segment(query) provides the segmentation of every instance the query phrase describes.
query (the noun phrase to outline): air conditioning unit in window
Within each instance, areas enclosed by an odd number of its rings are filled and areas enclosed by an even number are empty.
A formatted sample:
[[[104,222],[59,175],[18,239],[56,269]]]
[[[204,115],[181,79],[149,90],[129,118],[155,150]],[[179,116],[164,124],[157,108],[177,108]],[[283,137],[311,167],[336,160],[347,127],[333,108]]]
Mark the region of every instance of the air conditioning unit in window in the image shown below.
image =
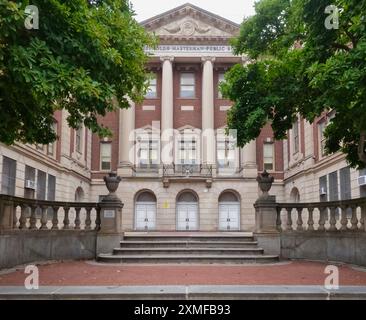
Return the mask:
[[[36,186],[35,181],[31,180],[26,180],[25,183],[25,188],[30,189],[36,189]]]
[[[327,195],[327,191],[325,187],[321,187],[320,190],[320,195]]]
[[[361,186],[366,186],[366,175],[362,176],[361,175],[358,179],[358,185]]]

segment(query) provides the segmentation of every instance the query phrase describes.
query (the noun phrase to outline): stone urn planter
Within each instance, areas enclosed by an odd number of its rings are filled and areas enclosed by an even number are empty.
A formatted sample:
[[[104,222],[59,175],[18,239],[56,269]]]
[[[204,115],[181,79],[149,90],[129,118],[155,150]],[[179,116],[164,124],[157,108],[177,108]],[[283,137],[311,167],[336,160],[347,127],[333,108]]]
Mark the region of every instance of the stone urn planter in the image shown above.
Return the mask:
[[[257,177],[257,181],[261,190],[263,194],[262,197],[269,197],[269,191],[271,188],[274,181],[274,177],[272,176],[265,170],[264,172]]]
[[[121,181],[121,177],[117,175],[118,174],[114,172],[110,172],[107,177],[106,175],[104,178],[104,179],[106,186],[109,192],[109,194],[107,197],[107,198],[112,199],[118,199],[118,198],[115,193],[118,188],[119,184]]]

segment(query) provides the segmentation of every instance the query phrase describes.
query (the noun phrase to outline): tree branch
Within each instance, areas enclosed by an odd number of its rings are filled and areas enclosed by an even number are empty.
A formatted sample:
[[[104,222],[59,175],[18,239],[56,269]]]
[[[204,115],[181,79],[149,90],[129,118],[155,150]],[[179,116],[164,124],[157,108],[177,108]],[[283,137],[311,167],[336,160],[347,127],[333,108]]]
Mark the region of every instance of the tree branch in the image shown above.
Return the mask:
[[[348,52],[352,50],[351,49],[349,46],[342,44],[337,43],[333,43],[332,46],[333,47],[337,49],[339,49],[344,50]]]

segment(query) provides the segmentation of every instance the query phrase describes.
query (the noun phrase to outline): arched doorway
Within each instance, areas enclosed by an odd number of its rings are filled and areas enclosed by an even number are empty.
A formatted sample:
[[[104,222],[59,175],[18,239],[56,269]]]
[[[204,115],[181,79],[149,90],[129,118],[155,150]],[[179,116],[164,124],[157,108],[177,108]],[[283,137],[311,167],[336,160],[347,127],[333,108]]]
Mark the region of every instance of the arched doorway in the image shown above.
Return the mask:
[[[152,192],[148,191],[144,191],[137,194],[135,202],[135,230],[145,230],[143,231],[155,230],[156,226],[156,197]]]
[[[230,191],[225,191],[220,195],[219,200],[219,230],[224,231],[236,231],[240,230],[240,201],[238,196],[234,192]]]
[[[299,203],[300,201],[300,195],[299,190],[295,187],[294,187],[291,192],[290,197],[291,200],[289,200],[293,203]]]
[[[198,216],[198,197],[194,192],[190,191],[184,191],[179,194],[177,198],[177,230],[182,231],[193,231],[198,230],[199,221]]]

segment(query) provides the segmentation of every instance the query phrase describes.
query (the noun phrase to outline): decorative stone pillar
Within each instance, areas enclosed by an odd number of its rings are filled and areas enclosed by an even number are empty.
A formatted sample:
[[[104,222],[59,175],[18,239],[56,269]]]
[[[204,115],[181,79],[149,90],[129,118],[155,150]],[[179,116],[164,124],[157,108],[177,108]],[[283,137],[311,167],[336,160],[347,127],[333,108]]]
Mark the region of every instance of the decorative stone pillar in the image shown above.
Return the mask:
[[[254,236],[257,241],[259,246],[264,249],[267,254],[280,255],[281,253],[280,234],[277,228],[277,208],[276,197],[272,196],[268,193],[275,179],[265,171],[257,177],[258,185],[262,192],[262,194],[254,204],[255,210],[255,229]]]
[[[214,88],[213,69],[214,57],[203,57],[202,60],[203,64],[202,85],[202,152],[203,158],[201,163],[216,167],[216,145],[215,141],[214,118]]]
[[[173,92],[173,65],[174,57],[170,56],[165,57],[161,57],[162,65],[162,89],[161,112],[161,160],[163,164],[171,164],[174,162],[173,155],[174,138],[173,129],[174,126],[173,121],[173,107],[174,103]]]
[[[100,229],[97,236],[97,254],[104,253],[110,253],[114,248],[119,247],[119,244],[123,236],[122,223],[122,212],[123,204],[121,200],[119,199],[115,193],[118,188],[121,178],[117,174],[112,172],[107,176],[104,177],[104,180],[109,193],[99,204],[100,210]]]
[[[265,171],[257,177],[258,184],[262,192],[262,194],[258,199],[254,205],[256,212],[255,216],[256,224],[256,232],[273,232],[277,231],[277,227],[276,223],[277,217],[277,211],[276,198],[268,193],[271,188],[274,178],[269,175],[267,171]]]
[[[118,174],[125,177],[132,176],[134,163],[134,144],[135,136],[134,138],[135,122],[135,103],[131,101],[130,104],[130,108],[126,109],[120,109],[119,124],[120,122],[119,139],[119,163]]]
[[[244,177],[252,178],[256,177],[258,173],[257,162],[256,151],[257,153],[256,146],[256,140],[254,139],[246,145],[244,147],[242,150],[242,161],[243,173]]]
[[[14,203],[9,196],[9,199],[0,199],[0,231],[5,231],[13,229],[15,223],[13,219],[14,219],[15,208]]]

